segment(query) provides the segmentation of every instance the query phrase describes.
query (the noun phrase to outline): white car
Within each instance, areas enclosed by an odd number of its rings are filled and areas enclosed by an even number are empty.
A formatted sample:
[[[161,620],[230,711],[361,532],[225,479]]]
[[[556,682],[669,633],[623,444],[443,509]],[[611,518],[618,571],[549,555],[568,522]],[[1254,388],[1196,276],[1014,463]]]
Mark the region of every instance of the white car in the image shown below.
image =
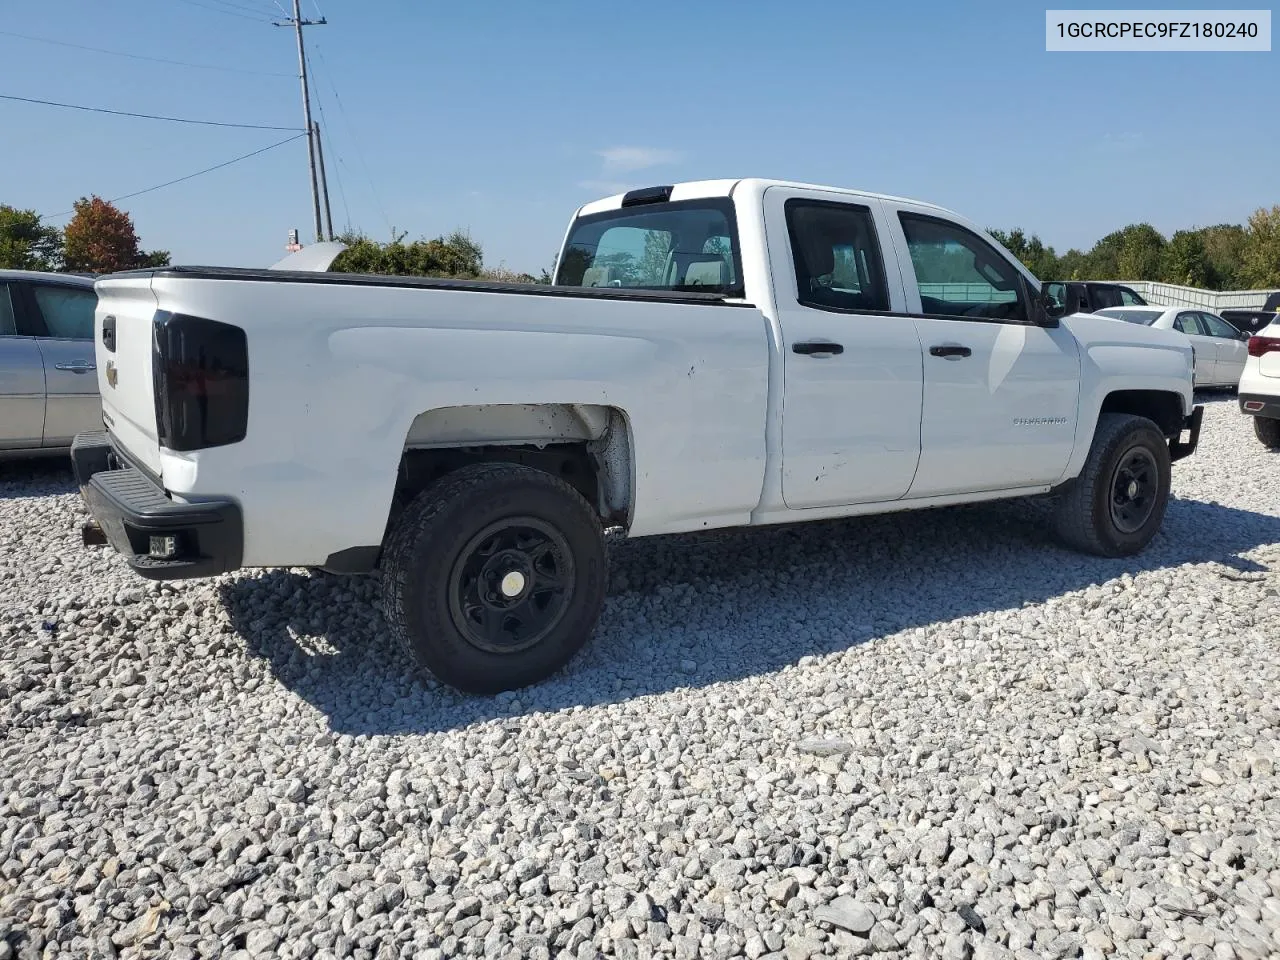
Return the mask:
[[[1248,359],[1240,381],[1238,398],[1243,412],[1253,417],[1257,437],[1269,449],[1280,450],[1280,317],[1248,340]]]
[[[1170,492],[1170,465],[1194,451],[1204,408],[1193,403],[1191,345],[1177,332],[1048,310],[1041,283],[978,225],[931,204],[851,190],[764,180],[721,180],[645,188],[586,205],[570,221],[553,285],[515,284],[306,271],[184,267],[143,270],[98,280],[97,361],[106,432],[78,437],[71,459],[96,522],[83,531],[88,544],[109,542],[142,576],[159,579],[213,576],[239,567],[316,566],[348,574],[382,570],[383,612],[393,634],[420,663],[455,688],[492,693],[535,682],[563,666],[593,632],[607,592],[606,527],[638,536],[775,524],[1046,494],[1057,495],[1056,525],[1066,544],[1112,558],[1137,553],[1159,532]]]
[[[1248,336],[1215,314],[1201,309],[1155,306],[1108,307],[1097,311],[1094,315],[1165,329],[1172,329],[1184,333],[1192,343],[1195,360],[1195,387],[1200,388],[1236,388],[1245,367]]]

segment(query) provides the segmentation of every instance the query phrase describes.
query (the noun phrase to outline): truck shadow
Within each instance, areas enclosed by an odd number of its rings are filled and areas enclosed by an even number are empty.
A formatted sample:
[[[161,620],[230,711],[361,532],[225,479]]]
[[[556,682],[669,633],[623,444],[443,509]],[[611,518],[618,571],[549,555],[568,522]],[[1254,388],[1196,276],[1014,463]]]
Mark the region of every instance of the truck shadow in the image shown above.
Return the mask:
[[[1280,543],[1280,517],[1193,500],[1173,499],[1161,535],[1137,558],[1110,560],[1076,554],[1055,545],[1049,533],[1046,503],[1019,501],[755,530],[619,542],[612,547],[610,595],[595,638],[564,671],[542,684],[499,698],[465,696],[418,674],[408,656],[395,647],[374,604],[378,588],[373,578],[344,578],[285,569],[236,579],[222,585],[222,600],[251,655],[265,659],[277,680],[324,714],[334,732],[355,735],[428,734],[531,711],[554,711],[709,685],[775,671],[806,656],[834,653],[910,628],[1021,607],[1130,574],[1197,563],[1218,563],[1221,576],[1246,577],[1268,569],[1242,555],[1260,546]]]
[[[73,494],[79,492],[67,457],[0,460],[0,501],[12,499],[22,499]]]

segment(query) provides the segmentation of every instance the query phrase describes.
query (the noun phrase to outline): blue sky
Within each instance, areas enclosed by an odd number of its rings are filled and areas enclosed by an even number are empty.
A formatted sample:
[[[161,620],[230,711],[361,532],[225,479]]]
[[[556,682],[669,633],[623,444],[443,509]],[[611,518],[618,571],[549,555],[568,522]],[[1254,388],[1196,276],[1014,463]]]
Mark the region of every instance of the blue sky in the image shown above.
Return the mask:
[[[1276,125],[1280,53],[1045,53],[1044,5],[1004,3],[699,2],[483,2],[304,0],[304,14],[330,20],[308,33],[335,220],[385,239],[393,226],[415,238],[466,228],[484,247],[487,264],[534,272],[550,264],[571,213],[581,203],[623,187],[711,177],[766,176],[863,188],[941,203],[989,226],[1021,226],[1059,249],[1088,245],[1108,231],[1144,219],[1162,230],[1244,220],[1255,208],[1280,203],[1280,127]],[[293,34],[266,22],[281,11],[267,0],[43,0],[8,6],[0,31],[174,60],[284,75],[266,76],[142,62],[0,35],[0,94],[218,121],[302,126]],[[0,202],[55,215],[89,192],[114,199],[274,143],[287,133],[188,126],[1,101]],[[125,202],[146,248],[169,249],[177,262],[265,266],[282,256],[288,228],[312,235],[305,144],[301,140],[209,175]]]

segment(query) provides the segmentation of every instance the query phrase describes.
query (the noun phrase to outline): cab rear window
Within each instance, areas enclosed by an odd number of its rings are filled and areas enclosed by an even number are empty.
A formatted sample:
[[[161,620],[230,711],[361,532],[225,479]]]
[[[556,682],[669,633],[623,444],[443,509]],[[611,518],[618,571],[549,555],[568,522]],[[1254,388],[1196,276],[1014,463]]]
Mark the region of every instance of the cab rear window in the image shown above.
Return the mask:
[[[741,291],[740,255],[732,203],[724,198],[637,206],[584,217],[573,223],[557,272],[556,283],[561,286],[598,287],[689,292],[736,293]]]

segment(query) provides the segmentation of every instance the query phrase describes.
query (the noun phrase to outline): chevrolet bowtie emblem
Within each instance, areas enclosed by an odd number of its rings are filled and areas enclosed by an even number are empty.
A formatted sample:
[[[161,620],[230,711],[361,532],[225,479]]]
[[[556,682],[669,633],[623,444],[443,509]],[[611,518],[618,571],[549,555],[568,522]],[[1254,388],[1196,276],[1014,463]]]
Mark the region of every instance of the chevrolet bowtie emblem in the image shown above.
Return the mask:
[[[105,368],[107,384],[111,387],[116,388],[118,375],[116,366],[113,361],[108,360]]]

